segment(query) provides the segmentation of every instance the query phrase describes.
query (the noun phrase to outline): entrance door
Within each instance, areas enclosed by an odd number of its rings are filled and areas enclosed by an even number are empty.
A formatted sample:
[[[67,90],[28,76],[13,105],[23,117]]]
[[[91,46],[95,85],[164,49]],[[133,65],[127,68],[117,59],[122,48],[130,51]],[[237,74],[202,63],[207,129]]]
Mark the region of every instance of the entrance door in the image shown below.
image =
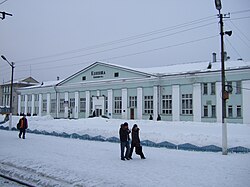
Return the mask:
[[[130,119],[134,119],[134,108],[130,108]]]
[[[98,108],[95,110],[95,112],[97,117],[101,116],[102,114],[102,109]]]

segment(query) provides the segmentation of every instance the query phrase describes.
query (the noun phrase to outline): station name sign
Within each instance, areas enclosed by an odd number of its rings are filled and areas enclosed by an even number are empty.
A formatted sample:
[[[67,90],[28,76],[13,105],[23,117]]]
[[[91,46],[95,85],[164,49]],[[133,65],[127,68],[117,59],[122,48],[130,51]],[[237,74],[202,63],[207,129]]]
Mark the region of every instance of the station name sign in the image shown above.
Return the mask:
[[[91,71],[91,76],[93,76],[93,78],[103,78],[106,73],[104,72],[106,71]]]

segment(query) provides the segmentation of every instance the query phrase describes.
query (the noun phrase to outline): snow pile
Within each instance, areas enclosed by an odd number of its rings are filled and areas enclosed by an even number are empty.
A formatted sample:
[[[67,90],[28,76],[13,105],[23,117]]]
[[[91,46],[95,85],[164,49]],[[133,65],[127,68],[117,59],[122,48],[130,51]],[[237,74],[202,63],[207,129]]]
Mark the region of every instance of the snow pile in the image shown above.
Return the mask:
[[[177,145],[189,143],[198,146],[206,146],[213,145],[221,147],[221,124],[213,123],[189,122],[171,122],[161,121],[139,120],[125,120],[129,123],[129,127],[132,128],[133,124],[137,124],[141,130],[140,135],[142,141],[149,141],[158,144],[166,141]],[[97,137],[105,139],[118,137],[118,130],[121,124],[125,122],[124,120],[98,118],[80,119],[76,120],[72,119],[54,119],[50,116],[46,116],[40,117],[36,116],[34,117],[27,117],[29,122],[29,130],[33,131],[36,130],[41,132],[45,131],[49,133],[66,133],[72,135],[78,136],[88,135],[92,137]],[[228,147],[235,147],[240,146],[250,148],[250,125],[244,124],[228,124]],[[20,117],[18,116],[13,116],[13,124],[17,123]],[[8,127],[8,122],[3,125]]]

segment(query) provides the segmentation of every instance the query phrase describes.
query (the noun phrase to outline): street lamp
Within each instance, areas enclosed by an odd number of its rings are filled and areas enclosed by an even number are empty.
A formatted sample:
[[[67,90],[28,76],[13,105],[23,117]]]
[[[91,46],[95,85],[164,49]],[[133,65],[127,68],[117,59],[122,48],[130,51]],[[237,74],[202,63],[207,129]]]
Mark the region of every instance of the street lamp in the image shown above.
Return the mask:
[[[13,98],[12,100],[13,94],[13,83],[14,67],[14,62],[9,62],[5,56],[3,55],[1,55],[2,59],[6,61],[11,67],[11,84],[10,99],[10,110],[9,125],[9,130],[11,130],[12,126],[12,104]]]
[[[221,0],[215,0],[215,4],[216,8],[219,12],[218,18],[219,16],[220,20],[220,27],[221,45],[221,73],[222,97],[221,96],[222,100],[222,153],[223,155],[227,155],[227,126],[225,122],[226,114],[226,101],[228,98],[228,93],[225,89],[225,67],[224,60],[225,62],[224,45],[224,34],[231,36],[232,35],[232,31],[227,31],[224,33],[223,30],[223,18],[228,18],[220,12],[222,7]]]

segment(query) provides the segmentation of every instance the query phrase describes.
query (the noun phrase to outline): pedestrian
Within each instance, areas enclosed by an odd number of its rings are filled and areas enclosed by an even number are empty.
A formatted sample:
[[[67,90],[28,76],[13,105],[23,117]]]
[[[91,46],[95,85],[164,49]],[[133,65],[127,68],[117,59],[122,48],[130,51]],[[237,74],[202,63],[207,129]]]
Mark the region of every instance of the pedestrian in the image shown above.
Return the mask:
[[[132,138],[131,147],[130,151],[129,158],[132,159],[132,155],[134,147],[136,150],[136,154],[140,155],[141,159],[146,159],[142,151],[142,146],[140,145],[139,130],[140,130],[137,125],[138,124],[134,124],[133,128],[132,129]]]
[[[119,132],[120,137],[120,141],[121,155],[121,160],[123,160],[124,162],[125,158],[130,161],[129,157],[130,149],[129,141],[130,139],[129,135],[131,132],[128,127],[128,123],[126,121],[125,123],[121,125]],[[124,155],[125,147],[126,149],[125,157]]]
[[[24,140],[25,138],[25,134],[26,130],[28,127],[28,122],[26,116],[27,115],[23,115],[23,117],[19,120],[18,125],[19,123],[19,130],[20,130],[19,134],[19,138],[21,138],[21,135]]]
[[[149,120],[153,120],[153,116],[151,115],[150,114]]]
[[[161,121],[161,117],[160,114],[158,114],[157,121]]]

